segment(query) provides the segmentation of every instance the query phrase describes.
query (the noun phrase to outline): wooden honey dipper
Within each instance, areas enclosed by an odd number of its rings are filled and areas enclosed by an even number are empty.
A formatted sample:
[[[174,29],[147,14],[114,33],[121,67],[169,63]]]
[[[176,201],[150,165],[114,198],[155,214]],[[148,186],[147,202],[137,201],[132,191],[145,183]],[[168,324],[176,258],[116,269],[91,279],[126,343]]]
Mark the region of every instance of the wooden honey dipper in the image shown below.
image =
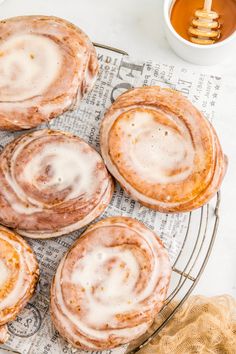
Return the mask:
[[[189,29],[190,37],[190,41],[194,43],[204,45],[213,44],[220,36],[220,29],[219,31],[220,23],[216,20],[220,17],[216,12],[211,10],[212,4],[212,0],[205,0],[203,9],[199,10],[196,10],[195,14],[196,18],[192,20],[192,25]]]

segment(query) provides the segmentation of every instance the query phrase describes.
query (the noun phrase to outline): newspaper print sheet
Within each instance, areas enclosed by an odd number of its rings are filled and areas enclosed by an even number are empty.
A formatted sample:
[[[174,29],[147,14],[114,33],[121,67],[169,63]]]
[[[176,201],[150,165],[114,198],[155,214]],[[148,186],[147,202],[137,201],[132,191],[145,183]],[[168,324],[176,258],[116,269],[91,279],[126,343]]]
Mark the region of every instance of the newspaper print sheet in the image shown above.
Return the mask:
[[[106,109],[120,94],[133,87],[148,85],[158,85],[175,89],[183,93],[212,121],[215,114],[215,109],[221,86],[221,77],[192,72],[184,67],[178,67],[161,63],[155,63],[151,61],[139,62],[127,56],[105,49],[97,48],[98,57],[100,65],[100,75],[92,91],[83,101],[78,110],[66,113],[50,123],[50,128],[72,132],[81,137],[99,151],[99,130],[100,122]],[[79,354],[89,353],[94,354],[121,354],[125,352],[125,348],[103,351],[82,351],[73,348],[62,339],[51,323],[49,311],[49,299],[50,285],[58,264],[63,255],[74,241],[85,229],[80,229],[72,234],[49,240],[28,240],[36,253],[40,266],[40,280],[35,295],[15,321],[9,324],[8,328],[11,335],[7,344],[8,348],[22,354],[70,354],[74,353]],[[161,214],[142,206],[130,198],[117,183],[111,204],[101,217],[116,215],[126,215],[142,221],[150,228],[156,231],[163,241],[169,253],[172,264],[173,264],[181,248],[188,223],[188,213],[182,214]],[[0,141],[1,147],[23,132],[12,133],[6,132],[0,132]]]

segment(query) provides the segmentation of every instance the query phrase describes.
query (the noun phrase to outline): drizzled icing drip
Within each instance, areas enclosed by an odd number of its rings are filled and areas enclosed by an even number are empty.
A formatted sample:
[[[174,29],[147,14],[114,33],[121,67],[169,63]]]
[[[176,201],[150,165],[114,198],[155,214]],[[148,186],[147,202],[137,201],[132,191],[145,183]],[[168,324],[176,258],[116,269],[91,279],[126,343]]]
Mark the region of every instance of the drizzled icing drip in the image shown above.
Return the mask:
[[[95,349],[111,348],[128,342],[145,332],[162,306],[170,279],[170,266],[167,254],[156,235],[139,222],[129,218],[118,217],[105,219],[90,227],[74,245],[61,262],[57,271],[52,289],[51,305],[53,318],[58,331],[77,347]]]
[[[154,86],[133,89],[118,97],[105,115],[102,123],[100,140],[102,154],[109,171],[121,184],[132,197],[149,207],[162,212],[190,211],[203,205],[214,195],[219,188],[226,170],[227,160],[223,153],[216,134],[212,126],[186,98],[175,91]]]
[[[57,131],[44,130],[34,132],[17,139],[7,146],[0,157],[0,182],[2,186],[0,194],[1,203],[0,218],[4,224],[18,229],[19,233],[33,237],[48,237],[55,236],[72,231],[88,223],[101,213],[109,202],[112,192],[112,182],[98,153],[82,140],[69,134]]]

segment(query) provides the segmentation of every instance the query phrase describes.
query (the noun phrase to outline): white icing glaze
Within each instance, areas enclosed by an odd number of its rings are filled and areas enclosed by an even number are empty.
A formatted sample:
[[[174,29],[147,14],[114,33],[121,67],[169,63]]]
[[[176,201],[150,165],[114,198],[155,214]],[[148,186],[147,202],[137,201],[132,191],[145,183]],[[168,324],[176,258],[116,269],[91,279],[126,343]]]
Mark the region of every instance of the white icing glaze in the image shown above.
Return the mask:
[[[176,183],[184,180],[192,173],[194,161],[194,150],[190,136],[186,129],[184,135],[176,132],[170,127],[158,123],[150,112],[140,112],[138,111],[133,113],[131,118],[127,121],[124,119],[118,123],[123,133],[122,146],[122,153],[126,156],[128,165],[129,163],[137,174],[144,179],[153,183]],[[183,172],[176,174],[171,174],[172,170],[183,168]]]
[[[102,198],[102,205],[98,204],[95,208],[82,219],[75,223],[60,229],[61,230],[55,231],[47,231],[45,230],[41,232],[37,230],[36,231],[32,230],[27,231],[25,230],[18,229],[16,230],[20,235],[33,238],[50,238],[55,237],[69,233],[79,229],[88,224],[97,217],[99,216],[109,203],[110,201],[113,188],[112,184],[108,179],[106,185],[104,182],[104,189],[106,189],[105,193]]]
[[[47,91],[49,87],[57,78],[61,69],[62,60],[59,46],[51,39],[45,36],[32,34],[15,34],[12,35],[0,45],[0,74],[1,78],[0,85],[0,101],[13,102],[26,100],[36,96],[42,95]]]
[[[111,325],[113,325],[111,315],[111,304],[103,305],[96,303],[100,305],[96,308],[96,304],[92,298],[90,293],[86,294],[88,301],[89,309],[89,313],[83,321],[78,319],[78,317],[70,311],[67,308],[64,304],[64,302],[61,291],[59,278],[56,278],[57,281],[55,286],[55,293],[57,297],[58,302],[63,311],[63,315],[65,315],[77,328],[82,333],[91,338],[99,340],[100,339],[105,340],[108,336],[113,335],[118,335],[123,336],[129,338],[129,337],[137,334],[139,335],[148,328],[148,324],[144,323],[134,327],[122,329],[110,329],[109,332],[97,330],[92,328],[87,324],[91,321],[91,325],[100,325],[107,322]],[[88,341],[85,341],[83,337],[79,337],[80,342],[93,348],[92,344]],[[68,330],[70,325],[70,323],[67,324],[64,318],[63,326]],[[60,265],[57,271],[61,270]],[[95,313],[91,312],[95,309]]]
[[[98,63],[94,47],[83,31],[63,19],[47,16],[22,16],[5,20],[0,25],[3,34],[0,46],[0,107],[1,115],[0,128],[5,130],[17,130],[33,128],[58,116],[68,110],[77,107],[84,94],[90,90],[97,76],[98,70]]]
[[[93,152],[84,152],[84,147],[81,145],[70,143],[66,143],[61,146],[57,144],[52,144],[44,147],[43,151],[42,151],[31,159],[23,171],[21,178],[28,183],[32,183],[37,189],[42,190],[49,188],[56,189],[57,191],[61,191],[69,187],[72,190],[67,194],[66,201],[75,198],[84,194],[90,196],[96,188],[96,183],[95,170],[97,165],[100,161],[99,156]],[[38,177],[39,177],[45,173],[41,167],[50,166],[50,177],[47,181],[37,182]]]
[[[126,180],[120,173],[116,166],[111,159],[109,149],[109,137],[110,131],[114,123],[119,116],[127,110],[127,109],[121,108],[123,109],[117,109],[110,114],[105,117],[102,123],[101,130],[100,138],[101,142],[101,150],[103,158],[107,167],[109,171],[122,185],[132,196],[135,199],[154,206],[158,205],[161,208],[165,208],[169,207],[174,208],[180,204],[177,201],[176,203],[171,200],[170,194],[165,202],[146,196],[140,192],[131,185]],[[165,116],[170,122],[172,121],[177,124],[185,139],[186,139],[188,152],[189,157],[188,157],[190,164],[193,158],[192,154],[192,150],[193,146],[188,145],[189,133],[187,128],[184,123],[179,119],[173,115],[169,114],[165,112]],[[194,147],[195,151],[197,148],[200,159],[204,157],[204,151],[200,140],[196,134],[196,139],[195,144],[198,145]],[[189,124],[195,126],[195,118],[190,113],[188,117]],[[206,122],[208,129],[208,137],[213,140],[213,132],[210,128],[209,124],[206,120]],[[139,110],[140,106],[130,105],[128,108],[128,110],[134,110],[138,108]],[[152,105],[151,109],[159,113],[160,109],[153,106]],[[149,106],[142,105],[141,107],[142,109],[151,110]],[[126,148],[126,153],[128,153],[130,149]],[[204,165],[204,159],[201,164]],[[153,179],[155,175],[153,171]],[[187,172],[190,173],[191,169]],[[213,146],[214,150],[216,148]]]
[[[166,252],[152,232],[137,222],[138,226],[133,226],[141,243],[138,249],[131,243],[124,241],[123,245],[106,246],[94,240],[90,227],[88,236],[90,240],[89,250],[76,258],[73,262],[73,269],[69,280],[62,277],[63,268],[66,267],[67,255],[61,261],[55,276],[55,283],[52,292],[53,311],[58,320],[63,322],[63,328],[68,334],[73,323],[76,327],[76,340],[90,348],[97,348],[88,339],[107,340],[112,336],[122,338],[122,344],[144,333],[150,325],[152,318],[123,328],[118,325],[117,315],[122,316],[128,316],[134,312],[140,313],[154,309],[156,302],[163,303],[166,291],[161,295],[157,292],[167,288],[170,274],[170,266]],[[67,283],[84,289],[84,299],[82,303],[86,304],[86,311],[82,317],[71,311],[66,305],[61,291]],[[145,258],[151,266],[147,284],[137,291],[137,284],[139,283],[143,264],[142,251],[149,254]],[[96,228],[102,227],[103,235],[102,239],[106,244],[106,240],[114,238],[109,226],[115,227],[113,222],[110,226],[108,218],[92,227],[96,234]],[[128,226],[120,220],[115,223],[116,227],[124,228]],[[108,325],[106,331],[98,329],[104,325]],[[54,307],[54,296],[58,305]],[[83,237],[87,237],[85,232]],[[83,333],[83,337],[78,334]],[[122,231],[114,231],[118,233]]]
[[[59,102],[48,102],[47,104],[43,105],[42,104],[39,108],[40,113],[45,116],[50,116],[51,113],[60,110],[64,111],[64,110],[71,106],[71,97],[65,97],[63,101],[64,102],[57,101]],[[21,107],[24,108],[23,105]],[[17,106],[19,107],[21,106]],[[74,108],[73,106],[72,108]]]
[[[8,268],[4,262],[0,259],[0,288],[4,285],[7,280],[9,276],[9,272]]]
[[[69,187],[71,191],[66,195],[66,200],[70,200],[77,197],[84,195],[88,197],[93,194],[97,187],[97,183],[99,179],[98,173],[96,178],[95,173],[97,165],[100,161],[100,156],[92,151],[84,151],[84,144],[76,142],[72,143],[64,141],[63,145],[53,144],[46,144],[42,151],[38,154],[34,155],[24,167],[21,175],[17,176],[19,181],[23,181],[32,185],[43,193],[46,188],[51,188],[57,192],[59,192]],[[32,198],[23,191],[21,187],[14,178],[14,173],[12,172],[11,175],[6,174],[6,178],[9,184],[18,196],[19,203],[12,203],[12,207],[19,213],[29,214],[43,210],[44,204],[39,201]],[[33,137],[21,144],[15,150],[12,159],[12,171],[14,166],[18,161],[18,156],[30,141],[35,141]],[[39,181],[40,176],[44,176],[46,167],[50,168],[50,177],[45,181]],[[11,201],[11,194],[3,191],[7,200]],[[29,202],[26,207],[22,201]]]
[[[102,155],[110,173],[115,177],[127,193],[144,205],[161,212],[186,212],[197,208],[208,202],[219,189],[227,167],[227,159],[223,154],[217,135],[210,123],[186,98],[176,91],[155,86],[151,86],[132,89],[121,95],[117,99],[106,113],[102,122],[100,137]]]
[[[76,326],[77,330],[76,340],[79,340],[80,344],[92,349],[96,349],[97,347],[93,345],[89,339],[91,338],[97,340],[108,340],[109,337],[113,335],[116,336],[124,337],[126,342],[129,341],[130,337],[135,338],[143,333],[147,330],[149,325],[145,322],[140,324],[140,325],[128,328],[114,329],[115,330],[110,329],[106,331],[101,331],[94,329],[89,326],[83,321],[79,320],[77,316],[67,309],[67,308],[64,304],[64,300],[62,296],[61,287],[61,282],[60,277],[63,265],[64,258],[59,265],[55,278],[55,287],[54,291],[53,296],[55,296],[63,312],[58,311],[57,307],[54,308],[55,312],[54,315],[58,316],[58,318],[63,324],[63,328],[70,333],[70,329],[72,324]],[[96,311],[96,318],[94,314],[94,319],[98,325],[102,323],[102,319],[104,315],[101,311],[101,306]],[[83,335],[84,336],[79,335],[79,330]],[[85,337],[87,336],[88,340],[87,341]]]
[[[86,290],[88,298],[87,300],[89,307],[88,322],[96,324],[100,319],[102,322],[109,322],[115,314],[130,310],[135,306],[135,302],[140,300],[133,298],[133,290],[138,279],[139,273],[139,265],[136,259],[130,250],[124,250],[120,247],[109,248],[107,247],[99,247],[85,255],[79,263],[72,275],[72,283],[78,284]],[[104,265],[114,258],[115,258],[116,262],[109,273],[110,274],[104,273]],[[99,288],[96,289],[96,296],[102,301],[96,301],[95,295],[91,295],[91,288],[99,282]]]
[[[23,235],[31,237],[50,237],[57,236],[72,231],[81,227],[88,223],[100,214],[104,210],[110,199],[113,185],[99,154],[82,140],[63,133],[43,130],[32,133],[21,138],[16,144],[11,152],[11,156],[6,157],[12,161],[8,168],[3,169],[4,178],[10,188],[2,188],[1,193],[14,212],[25,217],[30,216],[31,226],[34,221],[31,217],[35,215],[35,220],[36,225],[28,227],[25,221],[26,227],[16,227],[18,232]],[[37,219],[38,213],[46,214],[54,210],[54,216],[50,217],[49,226],[45,226],[45,230],[37,227]],[[70,212],[73,217],[73,222],[67,220],[67,215],[57,211],[56,208],[63,207],[66,202],[69,208],[71,203],[73,208]],[[60,217],[60,223],[61,227],[57,227],[57,218]],[[21,166],[19,172],[16,166]],[[25,160],[22,164],[21,156]],[[54,223],[54,229],[50,226]]]

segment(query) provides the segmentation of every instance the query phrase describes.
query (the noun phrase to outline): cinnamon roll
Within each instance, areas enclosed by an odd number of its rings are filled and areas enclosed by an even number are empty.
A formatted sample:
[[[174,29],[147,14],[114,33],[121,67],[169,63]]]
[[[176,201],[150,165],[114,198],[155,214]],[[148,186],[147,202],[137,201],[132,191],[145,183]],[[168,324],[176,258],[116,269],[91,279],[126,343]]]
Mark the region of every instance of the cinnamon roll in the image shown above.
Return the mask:
[[[32,128],[57,116],[69,109],[74,109],[87,91],[91,89],[98,73],[98,63],[95,50],[87,35],[80,29],[65,20],[56,17],[46,16],[22,16],[0,21],[0,129],[13,130]]]
[[[21,237],[9,230],[3,227],[0,227],[0,342],[5,342],[7,339],[7,328],[4,326],[7,322],[12,321],[26,304],[32,296],[36,286],[39,274],[38,265],[34,254],[28,244]]]
[[[34,238],[45,238],[62,235],[76,230],[90,222],[102,213],[109,203],[113,192],[113,183],[99,154],[82,139],[65,132],[48,130],[39,130],[19,137],[6,146],[0,156],[0,223],[15,229],[22,235]]]
[[[109,171],[120,183],[131,196],[145,206],[161,212],[185,212],[199,207],[206,203],[219,189],[226,170],[227,160],[223,153],[216,132],[208,120],[181,94],[173,90],[152,86],[133,89],[119,96],[104,116],[101,127],[101,147],[102,155]]]
[[[155,316],[159,312],[163,305],[170,279],[171,269],[167,253],[158,237],[150,230],[137,220],[125,217],[112,217],[103,220],[89,227],[75,243],[60,262],[52,284],[51,293],[51,313],[52,319],[59,333],[70,342],[73,346],[84,349],[110,349],[129,342],[143,334],[150,326]]]

